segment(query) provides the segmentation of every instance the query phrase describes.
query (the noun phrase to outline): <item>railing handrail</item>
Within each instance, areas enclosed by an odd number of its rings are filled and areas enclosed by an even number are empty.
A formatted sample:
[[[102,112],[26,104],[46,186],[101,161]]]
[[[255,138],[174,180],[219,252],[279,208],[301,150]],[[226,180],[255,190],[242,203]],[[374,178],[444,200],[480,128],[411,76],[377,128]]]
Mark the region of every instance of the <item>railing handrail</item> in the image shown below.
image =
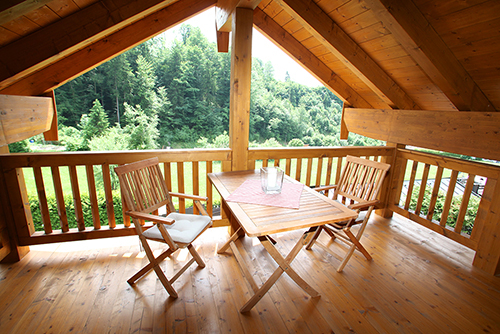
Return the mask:
[[[15,168],[83,165],[119,164],[123,164],[145,159],[154,155],[158,157],[161,163],[170,162],[215,161],[226,161],[231,159],[231,149],[225,148],[220,149],[178,149],[156,150],[130,151],[102,151],[80,152],[51,152],[29,153],[20,153],[4,154],[0,155],[2,169],[5,171]]]

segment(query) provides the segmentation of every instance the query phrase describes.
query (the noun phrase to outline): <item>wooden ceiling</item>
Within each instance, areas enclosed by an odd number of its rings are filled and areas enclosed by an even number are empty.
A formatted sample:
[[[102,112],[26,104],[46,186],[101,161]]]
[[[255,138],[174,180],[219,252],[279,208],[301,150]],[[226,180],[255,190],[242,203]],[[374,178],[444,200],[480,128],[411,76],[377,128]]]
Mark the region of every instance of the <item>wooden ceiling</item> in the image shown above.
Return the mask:
[[[242,0],[163,0],[3,0],[0,5],[0,94],[25,95],[42,95],[84,72],[206,9],[218,5],[218,18],[225,12],[230,17],[230,9],[239,6],[254,8],[254,26],[281,48],[345,101],[348,106],[359,108],[400,109],[450,111],[494,111],[500,109],[500,0],[471,0],[467,1],[435,0]]]

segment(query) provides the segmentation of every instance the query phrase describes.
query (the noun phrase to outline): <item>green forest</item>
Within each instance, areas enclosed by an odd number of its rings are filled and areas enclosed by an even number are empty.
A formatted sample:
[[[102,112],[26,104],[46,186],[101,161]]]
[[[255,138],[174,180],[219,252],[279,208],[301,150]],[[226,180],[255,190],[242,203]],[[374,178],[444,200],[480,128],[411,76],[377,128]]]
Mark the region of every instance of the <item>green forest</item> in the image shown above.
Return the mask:
[[[146,42],[97,67],[56,89],[56,95],[60,140],[56,144],[70,151],[134,150],[143,149],[211,147],[227,147],[229,142],[230,53],[217,53],[215,43],[209,42],[199,28],[188,25],[182,25],[174,41],[168,44],[161,35]],[[292,81],[288,76],[284,82],[274,79],[272,64],[253,58],[252,63],[252,82],[250,118],[250,146],[304,146],[378,145],[378,141],[352,134],[346,142],[339,139],[342,101],[325,87],[308,87]],[[23,147],[11,147],[11,152],[30,150],[26,142]],[[41,141],[42,136],[38,136],[30,141]]]

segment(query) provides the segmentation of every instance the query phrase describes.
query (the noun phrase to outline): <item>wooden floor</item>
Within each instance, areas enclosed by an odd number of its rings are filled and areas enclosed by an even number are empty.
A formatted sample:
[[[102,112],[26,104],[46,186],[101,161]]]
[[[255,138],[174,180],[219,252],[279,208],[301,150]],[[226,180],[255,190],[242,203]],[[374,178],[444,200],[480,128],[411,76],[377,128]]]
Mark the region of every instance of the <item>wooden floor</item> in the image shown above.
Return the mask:
[[[141,332],[168,333],[289,333],[500,333],[500,278],[484,275],[471,267],[473,252],[398,216],[390,220],[375,218],[368,227],[363,241],[375,260],[368,262],[359,254],[355,254],[342,274],[335,271],[339,261],[317,246],[311,251],[301,251],[293,264],[295,270],[320,292],[321,298],[311,299],[286,275],[282,276],[265,297],[248,314],[240,314],[238,310],[249,297],[249,288],[231,254],[217,255],[216,250],[227,237],[227,228],[212,228],[195,242],[207,264],[203,270],[193,266],[173,285],[180,295],[178,299],[169,298],[154,274],[150,274],[132,287],[125,281],[146,262],[136,237],[130,237],[38,246],[34,246],[26,258],[16,264],[0,265],[0,333],[137,333]],[[250,263],[250,271],[258,282],[262,282],[276,266],[257,241],[247,238],[237,244]],[[275,236],[282,252],[287,253],[300,235],[300,231]],[[163,268],[170,274],[183,263],[184,252],[164,262]]]

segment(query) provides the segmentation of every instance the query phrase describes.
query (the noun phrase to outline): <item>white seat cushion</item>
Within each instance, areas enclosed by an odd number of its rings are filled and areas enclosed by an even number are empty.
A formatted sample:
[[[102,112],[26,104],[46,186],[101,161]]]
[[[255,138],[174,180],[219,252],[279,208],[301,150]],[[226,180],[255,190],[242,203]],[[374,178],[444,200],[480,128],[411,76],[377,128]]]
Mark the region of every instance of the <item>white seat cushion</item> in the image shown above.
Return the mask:
[[[211,218],[207,216],[189,214],[171,213],[166,217],[176,220],[172,225],[164,225],[174,242],[190,244],[207,226],[211,225]],[[164,239],[156,225],[143,232],[143,234],[146,238],[157,239]]]

